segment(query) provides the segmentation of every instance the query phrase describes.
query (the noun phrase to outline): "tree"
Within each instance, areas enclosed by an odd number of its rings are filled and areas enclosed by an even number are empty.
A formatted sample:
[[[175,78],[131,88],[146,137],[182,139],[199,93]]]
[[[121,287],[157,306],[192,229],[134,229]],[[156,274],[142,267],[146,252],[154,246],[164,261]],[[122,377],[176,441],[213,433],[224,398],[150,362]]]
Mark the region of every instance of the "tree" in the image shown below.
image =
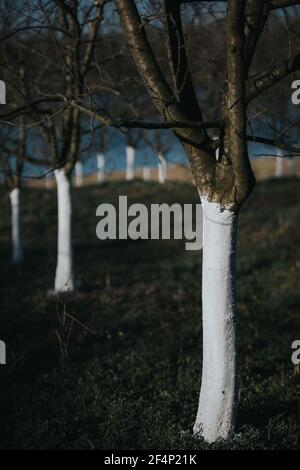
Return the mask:
[[[181,11],[182,4],[190,1],[163,0],[163,9],[156,16],[162,18],[167,30],[168,63],[171,77],[170,82],[160,68],[146,31],[147,20],[141,18],[142,6],[133,0],[115,0],[131,53],[143,82],[147,89],[157,110],[166,123],[178,122],[174,131],[186,151],[201,199],[204,214],[203,235],[202,299],[203,331],[203,355],[202,378],[198,412],[194,428],[195,435],[201,434],[208,442],[227,437],[233,428],[236,404],[236,277],[235,272],[238,216],[242,206],[253,190],[255,182],[249,159],[247,145],[247,108],[250,102],[289,74],[300,68],[300,54],[296,55],[271,69],[261,73],[253,79],[250,72],[258,41],[271,12],[279,8],[300,3],[295,1],[228,0],[225,27],[226,56],[224,67],[224,83],[221,92],[221,101],[215,127],[219,133],[217,143],[209,136],[197,95],[188,63]],[[214,154],[218,146],[218,158]],[[189,128],[182,123],[190,123]]]
[[[233,428],[236,403],[236,280],[235,271],[238,216],[242,206],[253,190],[255,182],[249,159],[247,143],[252,142],[276,146],[292,155],[299,152],[293,141],[282,137],[280,131],[274,136],[257,134],[257,128],[253,128],[253,103],[260,103],[262,94],[300,68],[300,55],[295,53],[299,42],[297,37],[289,49],[288,58],[260,62],[257,57],[258,45],[267,31],[265,25],[272,26],[271,17],[278,9],[300,4],[294,0],[234,0],[222,1],[160,0],[116,0],[117,8],[128,43],[131,61],[118,23],[110,25],[108,36],[110,46],[103,48],[103,39],[98,30],[105,1],[86,2],[51,0],[42,4],[44,14],[42,24],[30,25],[40,33],[46,27],[51,46],[48,52],[50,59],[41,69],[45,78],[33,87],[37,95],[27,94],[23,104],[0,116],[2,120],[16,117],[28,109],[35,113],[36,121],[42,117],[46,135],[50,134],[49,145],[52,149],[56,135],[63,145],[57,147],[60,162],[56,167],[56,173],[62,218],[68,222],[60,225],[59,240],[63,240],[63,226],[67,228],[67,260],[72,260],[70,234],[71,204],[68,168],[72,167],[77,158],[80,132],[80,112],[90,118],[91,128],[97,120],[103,126],[113,126],[122,130],[135,129],[172,129],[187,154],[202,202],[204,215],[204,231],[202,289],[203,305],[203,368],[199,407],[194,432],[213,442],[220,437],[226,438]],[[221,35],[216,43],[221,48],[225,43],[225,52],[213,66],[209,58],[210,45],[202,47],[200,36],[195,39],[187,37],[186,31],[191,23],[204,29],[207,42],[210,30]],[[221,26],[200,20],[204,8]],[[58,288],[63,287],[68,276],[64,272]],[[13,37],[20,32],[20,28],[14,28],[8,35]],[[21,45],[31,51],[32,40]],[[224,19],[218,5],[227,7]],[[56,55],[52,58],[53,45],[50,36],[55,44]],[[167,54],[162,46],[162,40],[166,39]],[[65,244],[61,243],[58,252],[64,252]],[[61,119],[64,125],[56,125],[56,119]],[[104,48],[108,57],[101,57]],[[264,68],[266,63],[272,64],[269,69]],[[94,65],[88,77],[89,65]],[[49,73],[57,80],[49,80]]]
[[[23,252],[21,232],[21,187],[23,167],[26,155],[26,132],[23,126],[21,125],[16,136],[13,129],[1,129],[1,137],[2,157],[0,163],[5,184],[9,196],[11,207],[11,228],[12,250],[12,255],[11,259],[13,263],[18,264],[22,263],[23,259]]]
[[[47,160],[43,162],[33,158],[33,163],[46,163],[54,172],[57,188],[58,214],[58,234],[57,261],[54,292],[73,291],[75,283],[74,279],[72,231],[72,192],[71,175],[78,159],[85,130],[79,110],[69,106],[65,102],[64,97],[78,97],[86,91],[88,79],[94,57],[96,41],[102,21],[104,7],[112,0],[81,1],[52,0],[45,2],[36,0],[26,3],[28,14],[22,14],[19,2],[20,19],[7,27],[3,27],[1,43],[6,45],[3,49],[3,67],[7,81],[14,94],[14,102],[3,118],[12,121],[5,124],[15,125],[13,121],[20,114],[26,116],[27,126],[39,128],[49,151]],[[22,71],[20,90],[14,89],[15,81],[15,55]],[[16,8],[11,0],[7,0],[6,5],[7,17],[12,18],[11,12]]]

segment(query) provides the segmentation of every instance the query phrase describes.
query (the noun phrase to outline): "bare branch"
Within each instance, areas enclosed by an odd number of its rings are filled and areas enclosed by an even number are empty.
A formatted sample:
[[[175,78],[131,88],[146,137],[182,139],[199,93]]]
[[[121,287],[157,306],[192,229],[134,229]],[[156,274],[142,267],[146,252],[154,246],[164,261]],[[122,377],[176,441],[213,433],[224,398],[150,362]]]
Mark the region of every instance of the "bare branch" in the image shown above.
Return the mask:
[[[290,74],[300,69],[300,52],[294,58],[287,60],[272,70],[266,72],[259,77],[257,77],[248,84],[247,89],[247,102],[249,102]]]
[[[272,1],[267,1],[267,2],[269,5],[270,10],[278,9],[296,5],[300,5],[300,1],[298,0],[270,0]]]
[[[172,120],[165,122],[136,120],[116,119],[111,118],[107,115],[100,114],[96,111],[91,110],[73,100],[69,102],[69,105],[77,109],[82,113],[99,122],[105,126],[109,126],[118,128],[122,128],[159,129],[212,129],[221,127],[219,121],[178,121]]]
[[[182,25],[180,7],[180,1],[168,0],[164,0],[167,25],[168,39],[167,43],[168,47],[169,64],[172,72],[172,76],[177,97],[180,105],[189,119],[202,121],[202,114],[199,107],[190,72],[187,61],[184,35]]]

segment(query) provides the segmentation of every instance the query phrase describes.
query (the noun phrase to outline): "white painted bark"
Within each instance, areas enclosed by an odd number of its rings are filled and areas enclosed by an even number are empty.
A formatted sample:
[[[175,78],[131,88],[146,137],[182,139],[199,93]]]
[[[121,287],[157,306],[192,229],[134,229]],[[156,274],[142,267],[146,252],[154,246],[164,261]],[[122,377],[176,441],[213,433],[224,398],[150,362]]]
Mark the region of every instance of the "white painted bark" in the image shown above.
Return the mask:
[[[202,377],[198,411],[194,428],[194,434],[203,436],[206,441],[213,442],[220,438],[227,438],[234,424],[234,416],[236,389],[236,286],[235,271],[237,228],[237,215],[227,208],[223,208],[217,203],[209,202],[202,197],[203,215],[203,254],[202,277],[202,304],[203,326],[203,354]]]
[[[21,239],[21,221],[20,216],[21,218],[20,207],[20,188],[15,188],[9,193],[11,204],[11,216],[12,238],[12,261],[15,263],[21,263],[23,259],[23,253]]]
[[[55,172],[55,177],[57,185],[58,217],[58,235],[57,258],[57,263],[55,279],[55,292],[70,291],[74,290],[73,260],[72,239],[72,210],[71,187],[71,178],[68,177],[63,169],[57,169]]]
[[[151,170],[149,166],[144,166],[143,169],[143,180],[145,181],[149,181],[151,178]]]
[[[276,150],[278,156],[276,158],[276,165],[275,174],[276,178],[280,178],[283,177],[284,171],[284,161],[282,157],[282,151],[279,149]]]
[[[135,153],[135,148],[131,146],[126,146],[126,180],[132,180],[134,177],[134,171]]]
[[[167,167],[165,157],[164,159],[163,155],[159,154],[158,157],[158,180],[161,184],[165,183],[166,178],[167,174]]]
[[[105,179],[105,159],[103,154],[101,153],[100,152],[97,156],[97,181],[99,182],[103,182]]]
[[[76,181],[76,185],[77,187],[81,187],[83,184],[83,167],[82,162],[78,161],[77,160],[75,167]]]

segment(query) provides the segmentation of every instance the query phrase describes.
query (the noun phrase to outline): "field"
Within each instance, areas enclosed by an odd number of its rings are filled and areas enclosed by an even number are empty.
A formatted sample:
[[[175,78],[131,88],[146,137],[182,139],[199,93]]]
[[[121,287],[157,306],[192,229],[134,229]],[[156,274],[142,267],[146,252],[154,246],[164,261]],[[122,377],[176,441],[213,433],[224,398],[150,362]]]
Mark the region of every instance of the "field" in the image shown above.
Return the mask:
[[[276,159],[271,157],[269,158],[261,158],[253,159],[251,163],[255,176],[258,181],[268,179],[275,177],[276,169]],[[167,172],[167,179],[170,181],[177,181],[181,183],[192,183],[192,176],[189,166],[174,164],[171,159],[168,161]],[[300,158],[295,158],[292,160],[283,160],[283,172],[282,176],[288,176],[290,173],[298,177],[300,176]],[[54,176],[50,173],[47,183],[45,178],[32,180],[28,179],[26,182],[27,186],[34,188],[43,188],[46,186],[51,188],[55,188],[55,181]],[[105,177],[110,182],[123,181],[125,178],[125,172],[123,171],[107,170]],[[93,172],[88,174],[83,174],[83,185],[97,184],[97,174]],[[158,181],[158,172],[157,168],[150,168],[150,179],[153,181]],[[142,168],[135,168],[135,176],[138,178],[142,178]],[[74,177],[74,186],[76,183],[76,178]]]
[[[184,251],[183,241],[99,241],[95,234],[97,206],[103,202],[116,201],[120,194],[128,195],[130,201],[146,202],[197,201],[196,190],[189,183],[169,182],[163,186],[153,183],[111,181],[102,185],[74,189],[74,222],[76,270],[79,287],[77,294],[56,299],[47,296],[48,289],[53,288],[56,256],[56,196],[54,191],[29,188],[23,190],[23,234],[25,257],[23,267],[10,265],[10,216],[8,199],[1,187],[0,260],[0,338],[7,343],[8,364],[0,367],[0,447],[30,449],[200,449],[205,448],[240,449],[300,449],[300,375],[291,362],[291,342],[300,337],[300,233],[299,229],[300,197],[299,178],[288,178],[260,182],[241,213],[238,258],[239,362],[239,405],[236,434],[229,440],[211,446],[193,438],[191,431],[196,412],[201,375],[201,254]]]

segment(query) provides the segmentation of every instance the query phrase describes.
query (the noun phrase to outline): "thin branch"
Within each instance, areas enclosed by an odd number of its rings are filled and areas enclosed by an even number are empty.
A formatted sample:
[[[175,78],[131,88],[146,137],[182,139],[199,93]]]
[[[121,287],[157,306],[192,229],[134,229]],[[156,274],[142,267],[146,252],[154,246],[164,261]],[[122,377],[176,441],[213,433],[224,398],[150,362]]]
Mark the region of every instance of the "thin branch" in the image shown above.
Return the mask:
[[[300,69],[300,53],[293,58],[285,61],[273,69],[264,73],[260,77],[256,77],[252,82],[248,82],[247,91],[247,99],[246,97],[248,103],[254,99],[262,93],[270,88],[278,82],[292,73]]]
[[[79,104],[72,100],[69,103],[69,105],[77,109],[82,113],[99,122],[106,126],[121,128],[159,129],[210,129],[219,128],[220,124],[218,121],[179,121],[173,120],[165,122],[136,120],[116,119],[111,118],[106,115],[100,114],[96,111],[91,110]]]

